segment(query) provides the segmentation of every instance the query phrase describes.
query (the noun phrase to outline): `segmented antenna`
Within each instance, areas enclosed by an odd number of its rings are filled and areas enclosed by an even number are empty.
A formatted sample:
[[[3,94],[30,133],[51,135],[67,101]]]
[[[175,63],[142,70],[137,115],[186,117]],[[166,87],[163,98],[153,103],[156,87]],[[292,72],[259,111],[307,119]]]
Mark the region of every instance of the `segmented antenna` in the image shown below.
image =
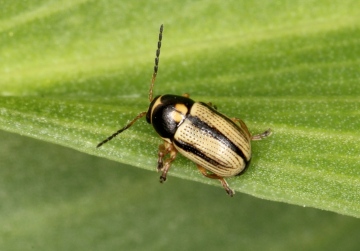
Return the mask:
[[[160,28],[158,43],[158,47],[156,51],[156,56],[155,60],[154,71],[152,77],[150,89],[149,94],[149,101],[151,102],[153,98],[153,88],[157,73],[158,69],[159,60],[161,44],[163,28],[163,25],[161,25]],[[120,129],[104,140],[97,145],[97,149],[98,148],[104,144],[111,140],[119,134],[124,131],[130,127],[139,119],[147,114],[147,111],[145,111],[140,113],[131,121],[124,127]]]
[[[142,112],[135,117],[135,118],[124,127],[120,129],[116,132],[110,136],[106,139],[99,143],[96,147],[98,148],[104,144],[111,140],[119,134],[133,125],[137,120],[145,115],[146,115],[147,111],[143,112]]]
[[[153,89],[155,81],[157,75],[158,69],[159,60],[160,52],[162,37],[163,28],[163,24],[161,24],[159,33],[158,46],[158,47],[156,51],[156,56],[155,60],[154,71],[152,77],[151,84],[149,92],[149,101],[151,102],[153,99]]]

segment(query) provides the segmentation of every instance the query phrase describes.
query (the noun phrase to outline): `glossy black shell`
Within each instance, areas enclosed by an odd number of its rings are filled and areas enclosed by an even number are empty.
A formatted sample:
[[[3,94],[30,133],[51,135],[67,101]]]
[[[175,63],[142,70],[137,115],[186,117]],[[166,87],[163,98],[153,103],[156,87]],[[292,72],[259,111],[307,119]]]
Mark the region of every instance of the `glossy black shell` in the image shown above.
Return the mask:
[[[148,123],[152,124],[157,133],[163,138],[170,139],[168,140],[172,141],[177,128],[181,122],[174,120],[174,112],[179,112],[176,110],[176,106],[183,105],[187,108],[186,114],[183,114],[185,120],[188,115],[189,111],[195,102],[192,99],[181,96],[175,95],[161,95],[163,96],[158,96],[154,98],[152,102],[150,103],[148,111],[146,115],[146,119]]]

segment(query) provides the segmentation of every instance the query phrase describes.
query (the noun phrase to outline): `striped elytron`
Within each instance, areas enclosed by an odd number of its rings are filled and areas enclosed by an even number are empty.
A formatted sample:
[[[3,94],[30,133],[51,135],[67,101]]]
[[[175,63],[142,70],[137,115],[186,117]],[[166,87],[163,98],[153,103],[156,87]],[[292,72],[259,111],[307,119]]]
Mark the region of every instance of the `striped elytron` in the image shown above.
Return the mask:
[[[159,60],[163,28],[161,24],[159,34],[158,47],[156,51],[155,65],[149,92],[149,98],[150,104],[148,110],[140,113],[128,124],[97,145],[99,147],[130,127],[140,118],[146,115],[147,122],[152,125],[164,142],[159,146],[157,170],[162,172],[160,179],[160,183],[165,181],[172,162],[174,161],[178,152],[196,163],[198,168],[203,175],[209,178],[218,179],[229,195],[233,196],[234,192],[229,186],[224,178],[234,176],[240,174],[249,164],[251,157],[251,140],[260,140],[270,135],[272,131],[269,129],[260,134],[252,136],[244,122],[236,118],[231,119],[220,113],[216,109],[211,103],[196,102],[189,98],[188,93],[181,96],[173,95],[164,95],[153,97],[153,88],[158,70]],[[170,156],[164,160],[166,155]]]

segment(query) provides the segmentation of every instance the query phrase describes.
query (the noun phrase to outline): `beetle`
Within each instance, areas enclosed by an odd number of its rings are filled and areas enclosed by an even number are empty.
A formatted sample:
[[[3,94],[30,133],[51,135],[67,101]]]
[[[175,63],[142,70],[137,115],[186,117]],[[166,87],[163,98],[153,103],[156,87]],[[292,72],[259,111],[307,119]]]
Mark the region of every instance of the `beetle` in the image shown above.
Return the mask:
[[[261,140],[271,134],[271,128],[260,134],[255,135],[251,135],[246,125],[241,119],[235,118],[230,118],[217,111],[217,108],[210,103],[196,102],[189,98],[189,94],[183,94],[182,96],[169,94],[163,95],[159,95],[153,98],[153,89],[159,66],[159,59],[162,40],[163,28],[162,24],[160,28],[153,73],[148,97],[150,102],[148,110],[140,113],[124,127],[120,129],[98,144],[97,148],[111,140],[119,134],[131,127],[137,120],[145,116],[148,123],[152,125],[155,130],[164,142],[159,147],[158,151],[157,170],[162,172],[160,179],[161,184],[166,180],[168,171],[178,152],[195,163],[202,174],[206,177],[219,180],[229,196],[233,196],[234,192],[229,186],[224,178],[235,176],[241,174],[249,164],[251,159],[251,140]],[[168,154],[169,158],[165,159]]]

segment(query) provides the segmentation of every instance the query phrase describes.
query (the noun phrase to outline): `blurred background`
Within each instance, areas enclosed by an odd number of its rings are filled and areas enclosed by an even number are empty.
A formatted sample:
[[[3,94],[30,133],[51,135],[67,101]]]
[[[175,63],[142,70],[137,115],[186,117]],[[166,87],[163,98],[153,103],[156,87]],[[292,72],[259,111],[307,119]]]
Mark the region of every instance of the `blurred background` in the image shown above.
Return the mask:
[[[100,114],[95,105],[115,104],[121,95],[128,94],[138,98],[146,95],[150,77],[159,25],[163,22],[171,31],[171,36],[166,34],[167,48],[162,60],[167,60],[161,91],[181,94],[183,89],[192,93],[195,87],[201,90],[194,95],[215,97],[219,91],[243,98],[266,95],[273,96],[302,96],[322,94],[335,97],[340,92],[346,96],[356,94],[359,78],[357,69],[347,67],[357,59],[359,5],[358,1],[311,1],[234,1],[137,1],[37,0],[33,1],[0,2],[0,105],[5,98],[28,96],[29,102],[15,104],[19,112],[31,107],[32,112],[72,126],[72,122],[85,122],[73,131],[60,128],[52,131],[52,124],[45,120],[40,122],[50,125],[45,131],[30,125],[23,132],[17,123],[1,125],[9,131],[17,130],[18,134],[0,131],[0,250],[220,250],[360,250],[360,221],[356,218],[316,209],[263,200],[240,193],[229,199],[222,188],[185,180],[170,176],[165,184],[158,184],[159,174],[76,151],[70,148],[19,135],[24,134],[86,151],[94,148],[93,143],[99,136],[88,135],[95,125],[99,127],[96,115]],[[332,57],[341,59],[346,65],[334,73],[323,69],[298,78],[286,73],[287,68],[279,75],[271,75],[272,70],[289,66],[289,61],[302,70],[303,62],[327,63]],[[331,130],[345,127],[351,131],[358,123],[354,111],[351,124],[346,121],[325,121]],[[250,120],[261,129],[271,114],[261,113],[263,104],[255,104],[260,112]],[[245,43],[250,50],[242,52],[241,56],[223,62],[222,54],[233,55],[241,48],[233,47],[231,43]],[[129,100],[129,107],[140,112],[148,103],[145,97],[141,103]],[[31,97],[47,97],[44,102],[55,100],[46,110]],[[11,113],[11,103],[5,110],[0,109],[0,116],[19,116],[20,112]],[[320,76],[313,90],[301,87],[305,80],[310,86],[314,77]],[[310,119],[313,127],[321,130],[323,126],[316,115]],[[250,80],[266,81],[271,76],[274,85],[258,85]],[[349,73],[343,83],[345,88],[339,90],[337,83],[342,81],[342,71]],[[72,103],[96,117],[86,117],[87,113],[78,114]],[[136,131],[149,136],[150,129],[139,126]],[[285,56],[305,44],[301,52],[292,57]],[[108,128],[117,128],[119,121],[109,121]],[[347,44],[335,42],[346,36]],[[294,119],[305,128],[308,122]],[[326,52],[328,40],[334,50]],[[229,69],[228,65],[236,64],[242,68]],[[193,85],[197,78],[202,78],[198,87]],[[221,109],[232,110],[228,102]],[[146,85],[146,90],[139,94],[140,86]],[[240,78],[239,86],[232,86],[236,79]],[[79,120],[73,120],[65,117],[69,114]],[[217,80],[217,74],[228,71]],[[210,82],[218,88],[207,88]],[[181,157],[178,163],[188,165]],[[222,49],[214,52],[214,44]],[[53,113],[63,108],[67,112]],[[134,152],[138,153],[139,146],[134,146]],[[152,133],[151,143],[157,137]],[[264,38],[265,48],[259,41]],[[188,72],[189,65],[196,66]],[[84,102],[75,103],[80,97]],[[266,74],[258,76],[266,68]],[[322,53],[317,54],[317,45]],[[145,169],[154,170],[152,165]],[[247,86],[247,93],[241,90]]]
[[[360,223],[358,219],[329,212],[263,200],[239,193],[231,199],[221,188],[184,180],[170,176],[165,184],[159,184],[157,173],[123,165],[119,163],[81,153],[56,145],[5,132],[0,132],[0,158],[1,162],[0,175],[0,250],[197,250],[202,249],[213,250],[357,250],[360,246],[359,234]]]

